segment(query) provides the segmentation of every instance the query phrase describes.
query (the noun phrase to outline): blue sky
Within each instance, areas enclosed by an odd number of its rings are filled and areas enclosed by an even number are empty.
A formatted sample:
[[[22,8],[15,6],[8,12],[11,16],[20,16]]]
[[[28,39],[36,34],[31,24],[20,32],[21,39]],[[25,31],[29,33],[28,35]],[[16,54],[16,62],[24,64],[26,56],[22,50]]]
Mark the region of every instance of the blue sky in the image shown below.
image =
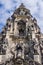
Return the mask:
[[[25,6],[29,9],[30,9],[30,11],[34,18],[35,17],[37,20],[37,22],[40,27],[42,34],[43,32],[43,0],[0,0],[0,31],[1,31],[3,26],[5,25],[6,21],[7,18],[11,16],[16,8],[19,7],[20,4],[23,3],[24,3]]]

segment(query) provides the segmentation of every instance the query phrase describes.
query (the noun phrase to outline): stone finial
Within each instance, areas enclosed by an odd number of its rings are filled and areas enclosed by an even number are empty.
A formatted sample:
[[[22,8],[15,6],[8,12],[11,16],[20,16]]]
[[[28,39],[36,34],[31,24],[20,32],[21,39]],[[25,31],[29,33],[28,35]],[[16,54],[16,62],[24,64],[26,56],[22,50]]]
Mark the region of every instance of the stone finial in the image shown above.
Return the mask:
[[[21,3],[20,8],[24,8],[25,7],[23,3]]]

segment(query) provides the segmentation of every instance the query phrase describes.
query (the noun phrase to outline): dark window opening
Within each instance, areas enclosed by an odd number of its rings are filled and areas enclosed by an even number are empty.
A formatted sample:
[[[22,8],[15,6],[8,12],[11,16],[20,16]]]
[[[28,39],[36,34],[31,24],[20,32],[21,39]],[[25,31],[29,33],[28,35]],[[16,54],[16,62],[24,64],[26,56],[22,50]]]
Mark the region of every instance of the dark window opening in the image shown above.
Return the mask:
[[[17,45],[16,50],[22,50],[22,47],[19,45]]]
[[[43,44],[43,41],[42,42]]]
[[[26,15],[29,13],[25,12],[25,16]]]
[[[19,35],[22,35],[20,36],[24,35],[24,30],[22,29],[19,30]]]
[[[20,36],[24,36],[26,31],[26,23],[22,20],[21,19],[19,23],[18,21],[18,26],[19,34]]]
[[[29,29],[28,27],[28,31],[29,33]]]
[[[38,31],[38,34],[40,34],[40,31]]]
[[[42,45],[43,47],[43,43],[42,41]]]
[[[6,32],[2,31],[1,33],[4,34]]]
[[[21,19],[19,23],[18,21],[18,25],[23,25],[21,24],[25,25],[25,22],[22,20]]]
[[[33,25],[30,26],[33,28]]]
[[[37,23],[34,23],[35,26],[37,26]]]
[[[6,53],[6,51],[3,47],[3,45],[0,45],[0,55],[5,55]]]
[[[39,54],[36,49],[34,49],[34,53],[35,55],[39,55]]]
[[[11,26],[12,25],[9,25],[9,29]]]
[[[19,44],[16,46],[17,56],[17,57],[21,56],[22,52],[22,48]]]
[[[8,26],[8,23],[6,23],[6,26]]]

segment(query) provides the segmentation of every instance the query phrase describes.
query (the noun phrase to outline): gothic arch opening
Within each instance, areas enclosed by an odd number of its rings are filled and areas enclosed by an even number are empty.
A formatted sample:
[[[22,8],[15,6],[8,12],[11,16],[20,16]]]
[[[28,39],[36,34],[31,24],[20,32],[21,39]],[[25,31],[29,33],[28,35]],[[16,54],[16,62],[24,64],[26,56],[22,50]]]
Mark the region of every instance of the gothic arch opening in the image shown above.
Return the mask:
[[[24,36],[26,33],[26,23],[22,20],[21,20],[17,23],[18,27],[19,35],[22,36]]]

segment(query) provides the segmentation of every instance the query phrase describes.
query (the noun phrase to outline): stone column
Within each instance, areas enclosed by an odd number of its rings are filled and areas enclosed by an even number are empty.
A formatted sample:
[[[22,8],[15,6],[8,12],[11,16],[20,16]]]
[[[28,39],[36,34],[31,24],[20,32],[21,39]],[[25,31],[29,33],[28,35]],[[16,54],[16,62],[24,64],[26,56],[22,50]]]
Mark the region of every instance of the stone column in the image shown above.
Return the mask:
[[[41,65],[41,57],[40,48],[38,39],[36,39],[36,43],[37,42],[35,45],[36,49],[38,53],[39,54],[35,54],[34,56],[34,60],[40,63]]]
[[[13,33],[13,22],[11,22],[11,28],[10,33]]]
[[[16,21],[14,24],[14,35],[17,36],[18,36],[19,32],[17,26],[18,28],[17,23]]]

